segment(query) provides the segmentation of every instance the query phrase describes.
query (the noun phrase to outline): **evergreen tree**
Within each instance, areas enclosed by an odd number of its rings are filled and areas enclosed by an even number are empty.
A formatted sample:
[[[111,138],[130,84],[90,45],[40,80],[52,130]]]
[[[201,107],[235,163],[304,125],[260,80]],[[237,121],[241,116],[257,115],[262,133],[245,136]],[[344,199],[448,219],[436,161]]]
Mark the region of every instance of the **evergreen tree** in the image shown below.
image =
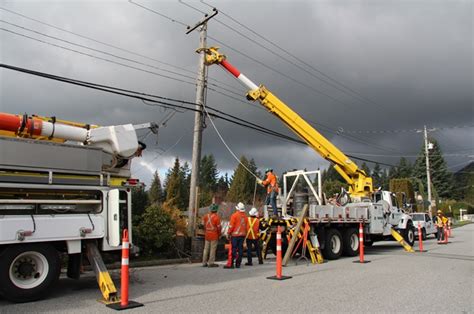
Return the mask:
[[[388,173],[388,180],[399,178],[399,172],[397,167],[391,166]]]
[[[409,178],[413,176],[413,168],[409,161],[406,158],[402,157],[401,156],[398,166],[398,178]]]
[[[345,180],[342,177],[335,169],[332,164],[328,168],[322,171],[322,181],[323,183],[327,180],[344,182],[345,184]]]
[[[453,192],[454,196],[457,200],[463,200],[469,203],[474,205],[474,161],[469,164],[458,171],[454,175],[454,179],[456,183],[456,186]]]
[[[185,172],[180,165],[179,159],[177,156],[173,167],[168,170],[165,184],[166,196],[166,201],[169,205],[169,206],[178,208],[183,211],[187,209],[188,203],[186,202],[186,198],[189,202],[189,196],[186,190],[186,179]]]
[[[140,185],[141,186],[136,186],[132,188],[132,223],[135,227],[136,226],[141,222],[142,215],[145,211],[145,210],[149,205],[149,200],[148,193],[146,192],[144,187]]]
[[[433,144],[433,148],[429,152],[429,157],[431,181],[436,191],[439,196],[445,198],[451,196],[453,189],[453,181],[452,174],[448,172],[446,163],[442,155],[442,152],[440,147],[436,140],[430,137],[429,142]],[[414,176],[426,183],[426,163],[425,150],[423,146],[421,151],[415,163],[414,170]]]
[[[362,169],[369,177],[371,172],[369,167],[364,161],[360,167],[360,169]]]
[[[245,156],[241,156],[239,164],[234,172],[234,174],[232,177],[232,182],[229,191],[227,195],[227,199],[232,202],[238,202],[251,203],[253,200],[253,195],[255,184],[255,180],[254,176],[247,171],[242,165],[242,164],[255,174],[257,168],[253,159],[250,162]]]
[[[182,198],[182,207],[177,207],[183,210],[187,210],[189,203],[190,179],[191,181],[191,170],[188,163],[186,161],[181,168],[180,166],[180,173],[179,171],[180,181],[183,183],[180,187]]]
[[[382,187],[384,182],[382,180],[382,170],[379,164],[377,163],[376,163],[372,171],[371,176],[373,180],[373,184],[374,188],[377,188]]]
[[[199,184],[200,190],[200,206],[207,206],[212,202],[212,198],[217,191],[217,182],[218,172],[216,163],[214,158],[212,154],[210,155],[206,155],[201,159],[200,166]]]
[[[389,188],[389,176],[386,169],[382,169],[381,172],[380,177],[382,190],[388,190]]]
[[[152,182],[151,186],[148,192],[148,197],[151,204],[160,204],[163,202],[164,198],[163,191],[160,178],[158,173],[159,172],[155,171]]]

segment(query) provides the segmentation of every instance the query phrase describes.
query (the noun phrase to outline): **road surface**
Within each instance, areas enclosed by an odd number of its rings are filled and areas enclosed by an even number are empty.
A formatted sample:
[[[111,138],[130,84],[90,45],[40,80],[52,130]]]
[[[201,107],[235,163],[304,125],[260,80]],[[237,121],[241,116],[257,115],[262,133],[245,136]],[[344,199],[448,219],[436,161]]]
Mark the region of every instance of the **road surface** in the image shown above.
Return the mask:
[[[284,274],[293,276],[291,280],[277,281],[265,279],[275,273],[274,258],[265,264],[231,270],[203,268],[198,264],[152,267],[132,270],[130,298],[144,304],[142,308],[134,309],[133,313],[176,313],[251,312],[255,313],[276,311],[298,313],[321,312],[440,312],[461,313],[474,312],[473,300],[474,272],[474,223],[454,230],[449,245],[438,245],[432,237],[424,242],[427,253],[406,253],[396,242],[380,242],[367,249],[366,259],[372,262],[367,264],[352,263],[357,258],[343,258],[320,265],[292,265],[283,269]],[[77,281],[65,278],[60,280],[58,286],[47,300],[23,304],[13,304],[0,299],[0,313],[48,312],[65,313],[90,313],[114,311],[95,301],[101,297],[94,278],[90,275]],[[113,274],[116,284],[120,284],[117,275]]]

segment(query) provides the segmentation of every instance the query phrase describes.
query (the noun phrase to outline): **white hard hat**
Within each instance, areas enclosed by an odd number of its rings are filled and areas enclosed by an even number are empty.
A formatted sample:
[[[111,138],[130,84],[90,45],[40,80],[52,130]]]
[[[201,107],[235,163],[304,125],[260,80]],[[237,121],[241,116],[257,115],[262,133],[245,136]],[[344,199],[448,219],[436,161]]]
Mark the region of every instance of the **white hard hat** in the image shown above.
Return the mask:
[[[258,214],[258,210],[254,207],[250,210],[249,215],[252,216],[257,216]]]
[[[245,205],[241,202],[239,202],[235,208],[240,211],[243,212],[245,211]]]

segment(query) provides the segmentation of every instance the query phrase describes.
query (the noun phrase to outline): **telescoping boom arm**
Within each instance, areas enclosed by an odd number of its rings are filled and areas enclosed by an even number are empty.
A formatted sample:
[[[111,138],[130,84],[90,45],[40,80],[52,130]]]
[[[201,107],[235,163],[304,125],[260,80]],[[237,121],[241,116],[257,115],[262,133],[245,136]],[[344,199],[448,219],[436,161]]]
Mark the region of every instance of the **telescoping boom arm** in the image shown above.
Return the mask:
[[[206,65],[219,64],[249,88],[247,95],[248,100],[258,100],[267,110],[275,115],[282,121],[311,147],[324,158],[333,163],[336,170],[346,181],[350,185],[349,192],[353,198],[369,197],[373,190],[372,179],[340,150],[330,142],[299,115],[272,93],[263,85],[258,86],[227,61],[225,55],[219,53],[217,47],[209,47],[211,48],[198,49],[197,52],[205,51],[206,55],[205,61]]]

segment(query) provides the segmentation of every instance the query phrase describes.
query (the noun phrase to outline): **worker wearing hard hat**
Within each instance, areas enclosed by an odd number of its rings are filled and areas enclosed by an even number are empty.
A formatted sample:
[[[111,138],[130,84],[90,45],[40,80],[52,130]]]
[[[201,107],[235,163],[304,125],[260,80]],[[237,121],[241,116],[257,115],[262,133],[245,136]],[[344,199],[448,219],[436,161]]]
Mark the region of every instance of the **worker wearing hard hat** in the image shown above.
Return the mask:
[[[267,187],[267,194],[266,198],[265,205],[271,205],[273,210],[273,216],[276,217],[278,216],[278,211],[276,203],[276,198],[279,190],[278,185],[277,179],[274,173],[272,168],[268,168],[265,170],[266,178],[267,179],[263,180],[257,179],[257,182],[262,185]]]
[[[259,241],[260,241],[259,236],[259,229],[260,225],[259,223],[258,212],[256,208],[252,208],[249,213],[247,224],[247,233],[246,237],[247,253],[247,263],[244,265],[253,266],[252,259],[252,250],[254,249],[258,258],[259,264],[263,264],[263,261],[261,253]]]
[[[243,251],[243,245],[245,238],[247,230],[247,217],[245,213],[245,206],[243,203],[239,202],[236,207],[236,211],[232,215],[230,219],[228,231],[227,238],[231,240],[232,248],[232,263],[228,267],[226,266],[223,268],[234,268],[234,261],[236,269],[240,267],[242,261]]]
[[[438,232],[437,234],[438,242],[443,241],[445,240],[444,229],[445,228],[447,227],[448,220],[443,214],[441,210],[437,210],[437,215],[435,219],[435,223],[437,227]]]
[[[202,223],[205,229],[205,242],[203,254],[203,267],[218,267],[218,264],[215,264],[216,251],[218,243],[219,238],[221,235],[221,222],[219,217],[217,213],[218,209],[218,204],[212,204],[209,208],[210,212],[203,217]]]

